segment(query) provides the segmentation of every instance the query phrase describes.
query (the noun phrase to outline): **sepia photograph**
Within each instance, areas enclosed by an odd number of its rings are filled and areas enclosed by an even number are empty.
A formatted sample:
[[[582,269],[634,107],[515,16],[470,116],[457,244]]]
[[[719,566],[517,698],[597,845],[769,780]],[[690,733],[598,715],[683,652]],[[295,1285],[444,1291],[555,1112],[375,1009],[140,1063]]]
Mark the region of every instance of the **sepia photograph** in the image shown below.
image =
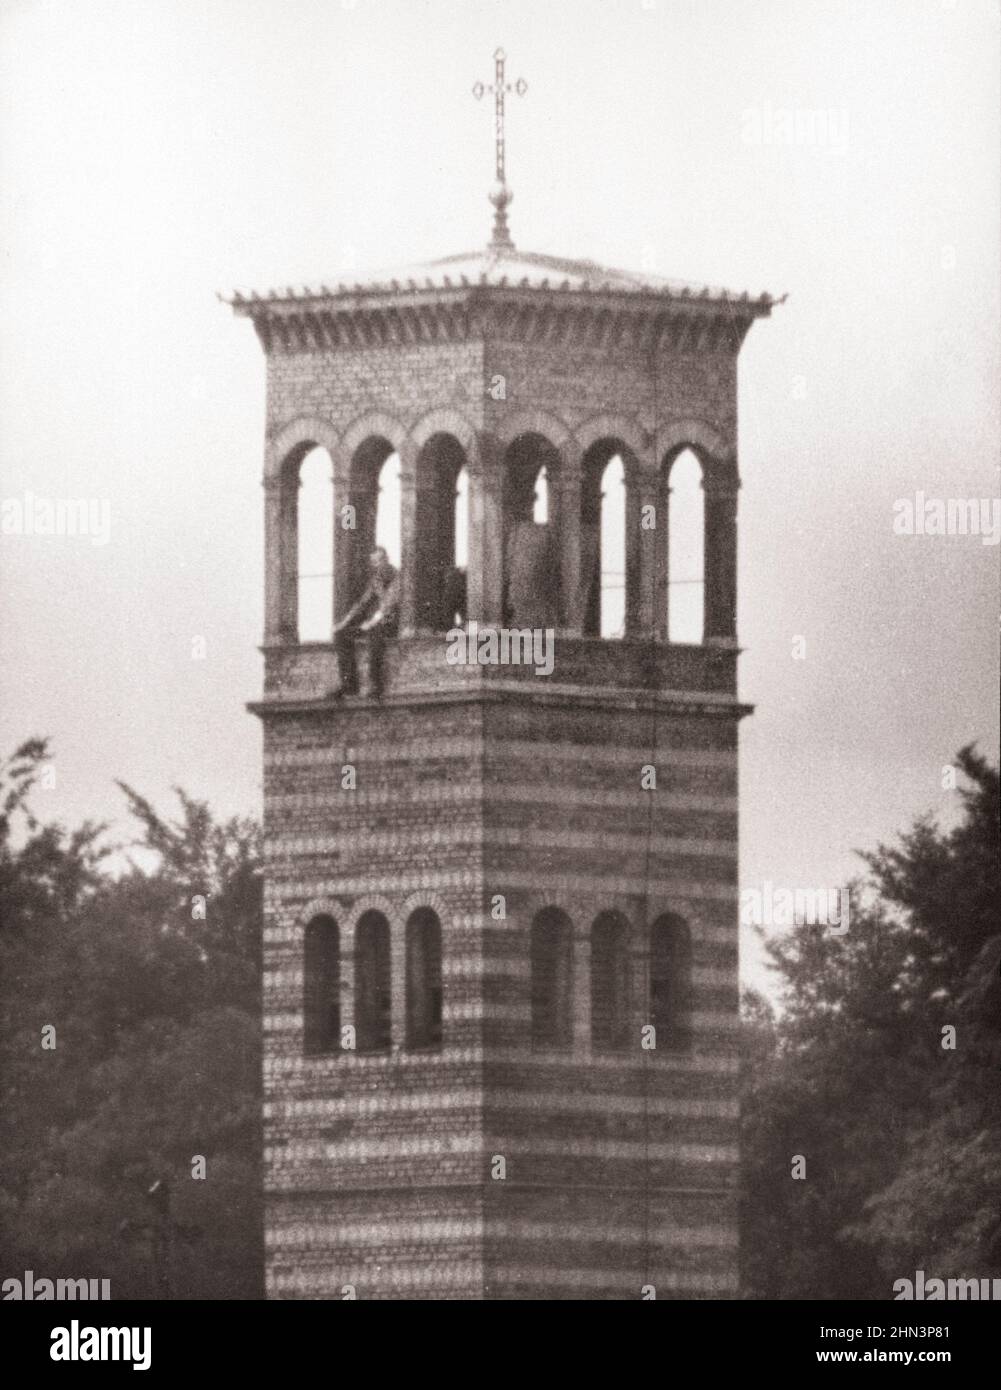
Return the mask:
[[[190,1339],[226,1326],[249,1372],[272,1326],[322,1356],[328,1314],[248,1308],[257,1302],[655,1301],[686,1305],[677,1349],[767,1337],[778,1365],[972,1363],[1001,1296],[1001,857],[998,766],[1001,605],[1001,6],[997,0],[0,0],[0,1301],[29,1366],[86,1361],[176,1376],[200,1364]]]

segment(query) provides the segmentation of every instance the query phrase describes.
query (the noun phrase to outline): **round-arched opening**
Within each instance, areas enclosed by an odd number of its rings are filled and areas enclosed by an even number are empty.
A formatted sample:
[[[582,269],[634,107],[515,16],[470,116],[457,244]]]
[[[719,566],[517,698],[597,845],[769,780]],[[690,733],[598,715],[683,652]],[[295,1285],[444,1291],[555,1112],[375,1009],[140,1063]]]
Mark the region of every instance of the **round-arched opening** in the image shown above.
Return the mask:
[[[303,967],[304,1050],[307,1055],[323,1055],[339,1051],[341,1022],[340,999],[340,936],[337,922],[330,915],[320,914],[311,919],[304,930]]]
[[[559,626],[562,607],[560,568],[560,533],[558,488],[560,472],[560,456],[554,445],[541,434],[529,432],[514,439],[505,450],[503,492],[504,547],[503,564],[503,613],[505,625],[517,628],[547,629]]]
[[[531,1035],[533,1047],[568,1048],[572,1045],[572,925],[566,914],[557,908],[546,908],[537,913],[532,922],[530,937],[531,1001]]]
[[[626,634],[630,607],[627,520],[627,460],[632,461],[621,441],[609,438],[596,441],[585,452],[582,462],[580,550],[581,560],[581,591],[578,603],[578,615],[583,635],[618,639]]]
[[[401,508],[400,457],[394,452],[385,459],[378,473],[376,498],[375,545],[386,550],[390,561],[394,566],[399,567],[401,551]]]
[[[293,463],[288,481],[295,490],[295,610],[296,614],[295,635],[300,642],[329,641],[333,618],[333,559],[334,535],[332,461],[325,448],[313,446],[303,457],[297,468]]]
[[[537,525],[547,525],[549,521],[550,510],[549,499],[549,483],[547,469],[544,463],[535,481],[532,520]]]
[[[684,448],[672,461],[667,472],[668,498],[667,631],[671,642],[699,644],[704,640],[705,606],[705,540],[703,474],[700,462],[693,450]]]
[[[465,452],[455,436],[443,432],[433,435],[421,449],[416,463],[415,568],[413,579],[415,598],[415,626],[420,632],[446,631],[465,619],[466,565],[468,546],[468,470]]]
[[[408,1047],[418,1049],[439,1049],[442,1042],[443,993],[442,988],[442,934],[440,920],[432,909],[423,907],[412,913],[406,924],[406,1041]]]

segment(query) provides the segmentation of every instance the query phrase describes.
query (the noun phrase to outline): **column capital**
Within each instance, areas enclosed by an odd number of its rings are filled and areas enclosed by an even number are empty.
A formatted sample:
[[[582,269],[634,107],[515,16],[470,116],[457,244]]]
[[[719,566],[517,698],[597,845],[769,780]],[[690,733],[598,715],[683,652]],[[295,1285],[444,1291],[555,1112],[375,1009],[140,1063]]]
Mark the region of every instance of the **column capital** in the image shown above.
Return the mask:
[[[418,457],[421,451],[420,447],[411,435],[407,435],[399,444],[395,450],[400,460],[400,467],[401,475],[416,473]]]
[[[488,431],[475,431],[472,437],[467,463],[470,478],[476,478],[483,486],[491,489],[500,487],[503,477],[503,462],[505,447],[497,435]]]
[[[633,457],[630,465],[624,459],[624,480],[626,487],[633,487],[642,495],[650,493],[661,493],[666,486],[666,480],[663,473],[651,455],[650,457]]]
[[[738,477],[729,477],[719,478],[704,474],[701,482],[701,486],[706,498],[721,499],[737,499],[742,484]]]

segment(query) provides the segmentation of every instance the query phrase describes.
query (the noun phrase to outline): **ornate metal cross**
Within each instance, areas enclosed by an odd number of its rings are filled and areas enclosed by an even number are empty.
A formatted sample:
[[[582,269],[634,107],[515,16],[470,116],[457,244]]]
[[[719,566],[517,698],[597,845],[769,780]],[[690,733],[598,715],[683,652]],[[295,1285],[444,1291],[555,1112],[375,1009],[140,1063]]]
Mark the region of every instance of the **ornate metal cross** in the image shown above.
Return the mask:
[[[477,82],[472,89],[474,97],[479,100],[486,94],[493,94],[495,98],[495,122],[496,180],[502,184],[506,183],[505,172],[505,134],[504,127],[505,97],[506,93],[513,92],[518,95],[524,95],[527,90],[527,83],[522,79],[518,79],[514,84],[506,83],[504,72],[506,55],[501,47],[494,52],[495,66],[495,83],[487,87],[481,82]]]

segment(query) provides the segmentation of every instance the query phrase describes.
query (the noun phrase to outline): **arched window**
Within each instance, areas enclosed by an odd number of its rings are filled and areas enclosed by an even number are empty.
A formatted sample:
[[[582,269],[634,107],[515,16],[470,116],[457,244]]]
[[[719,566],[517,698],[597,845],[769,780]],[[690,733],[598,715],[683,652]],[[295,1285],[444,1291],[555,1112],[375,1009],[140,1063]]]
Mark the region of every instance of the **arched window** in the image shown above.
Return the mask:
[[[702,643],[704,636],[704,611],[705,595],[704,572],[705,555],[704,504],[701,467],[694,453],[686,448],[671,464],[668,475],[669,492],[668,519],[668,639],[680,643]]]
[[[332,462],[325,449],[313,448],[303,459],[298,472],[296,541],[298,641],[329,641],[332,624],[334,532]],[[291,478],[291,486],[296,489],[296,480]]]
[[[536,525],[547,525],[550,517],[549,494],[549,483],[547,470],[544,464],[538,474],[535,483],[532,520]]]
[[[331,916],[317,915],[306,925],[304,936],[303,981],[304,991],[304,1050],[307,1055],[321,1055],[337,1052],[340,1048],[340,946],[338,924]]]
[[[436,433],[422,446],[416,465],[415,519],[416,561],[413,579],[416,598],[415,624],[419,631],[448,631],[459,621],[465,622],[468,533],[468,476],[465,453],[458,440],[449,433]]]
[[[566,914],[555,908],[547,908],[538,913],[532,923],[530,949],[531,975],[531,1036],[533,1047],[569,1048],[572,1043],[572,933],[571,924]]]
[[[466,569],[468,561],[468,531],[469,485],[468,469],[463,465],[457,476],[455,486],[455,509],[453,563],[456,567]]]
[[[375,545],[385,548],[392,564],[400,567],[401,513],[400,456],[394,452],[385,459],[378,474],[377,486],[375,532]]]
[[[440,1048],[442,1041],[442,949],[440,920],[430,908],[420,908],[412,914],[406,926],[406,1041],[409,1048]]]
[[[617,913],[607,912],[600,915],[593,924],[591,934],[591,1012],[592,1046],[597,1051],[617,1050],[627,1046],[630,1026],[630,1007],[629,932],[628,925]]]
[[[355,1020],[358,1051],[376,1051],[389,1048],[391,1041],[391,980],[389,924],[384,915],[371,909],[363,914],[356,927],[355,948]]]
[[[581,587],[577,617],[585,636],[615,638],[625,636],[627,608],[626,464],[615,439],[598,440],[586,451],[582,463],[580,547]]]
[[[443,606],[442,623],[446,631],[457,625],[465,627],[468,617],[468,546],[469,482],[468,471],[464,465],[458,473],[455,483],[454,528],[454,540],[451,566],[446,574],[443,586]]]
[[[375,435],[365,439],[353,453],[350,468],[349,501],[354,510],[354,526],[346,530],[338,528],[338,542],[349,545],[350,560],[344,568],[348,591],[345,595],[339,616],[357,599],[367,586],[370,576],[369,558],[375,546],[383,546],[392,564],[399,567],[401,533],[400,488],[400,460],[388,439]]]
[[[605,639],[624,636],[626,599],[626,548],[625,472],[622,458],[616,454],[607,464],[601,477],[600,590],[600,636]]]
[[[658,1050],[685,1051],[691,1046],[691,976],[692,968],[690,931],[684,920],[673,914],[665,914],[652,923],[650,943],[650,1019],[656,1030],[656,1046]]]
[[[507,448],[504,460],[503,510],[504,526],[503,577],[503,609],[505,625],[520,628],[557,628],[561,606],[560,535],[558,478],[560,456],[552,444],[539,434],[529,433],[518,436]]]

